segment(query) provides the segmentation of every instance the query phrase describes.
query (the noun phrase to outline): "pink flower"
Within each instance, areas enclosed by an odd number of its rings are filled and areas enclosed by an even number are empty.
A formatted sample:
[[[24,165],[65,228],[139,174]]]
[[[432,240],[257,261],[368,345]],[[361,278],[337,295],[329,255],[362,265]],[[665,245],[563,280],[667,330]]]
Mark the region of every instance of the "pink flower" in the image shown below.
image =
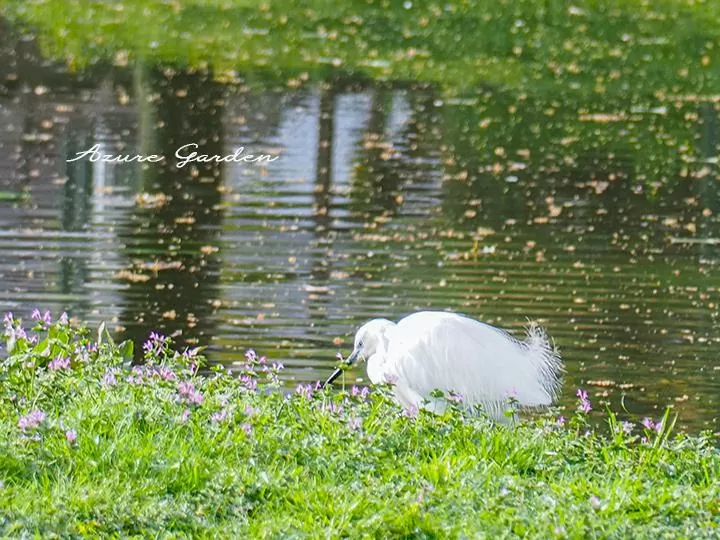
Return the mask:
[[[419,410],[418,406],[414,404],[410,404],[404,411],[404,415],[409,418],[415,418],[418,416]]]
[[[576,394],[579,399],[578,410],[586,414],[592,410],[591,404],[588,398],[587,392],[581,389],[578,389]]]
[[[143,347],[144,351],[148,354],[157,354],[161,352],[165,346],[168,340],[168,338],[156,332],[151,332],[148,340],[144,342]]]
[[[197,390],[195,388],[193,383],[188,381],[181,381],[178,385],[178,392],[183,399],[188,403],[198,405],[203,402],[203,397],[201,393]]]
[[[296,388],[295,392],[305,398],[310,399],[312,398],[314,392],[312,387],[310,384],[302,385],[304,384],[299,384]]]
[[[49,311],[45,311],[45,313],[41,315],[40,311],[38,309],[34,309],[32,313],[31,312],[31,317],[33,320],[42,321],[44,325],[50,325],[52,322],[51,314]]]
[[[75,430],[67,430],[65,433],[66,441],[67,439],[68,443],[73,444],[76,442],[77,438],[77,434]]]
[[[167,381],[174,381],[177,377],[175,373],[172,370],[165,366],[161,366],[157,372],[158,376]]]
[[[242,375],[238,378],[248,390],[256,390],[257,386],[257,382],[255,378],[251,377],[248,375]]]
[[[215,423],[218,423],[223,421],[228,417],[228,413],[227,409],[223,409],[220,411],[212,414],[211,417],[211,421]]]
[[[43,423],[46,417],[44,412],[36,409],[32,411],[28,414],[20,418],[18,422],[18,426],[24,431],[37,428]]]
[[[354,397],[358,397],[362,399],[363,400],[365,400],[369,394],[370,391],[368,387],[363,387],[361,388],[357,386],[353,385],[351,389],[351,395]]]
[[[59,355],[48,364],[48,368],[52,370],[59,370],[70,369],[70,359],[67,357],[63,357]]]
[[[101,381],[101,385],[105,387],[109,387],[117,385],[116,374],[118,370],[115,368],[110,368],[104,375]]]
[[[389,384],[394,385],[398,383],[399,382],[399,378],[396,374],[385,373],[384,376],[385,382]]]

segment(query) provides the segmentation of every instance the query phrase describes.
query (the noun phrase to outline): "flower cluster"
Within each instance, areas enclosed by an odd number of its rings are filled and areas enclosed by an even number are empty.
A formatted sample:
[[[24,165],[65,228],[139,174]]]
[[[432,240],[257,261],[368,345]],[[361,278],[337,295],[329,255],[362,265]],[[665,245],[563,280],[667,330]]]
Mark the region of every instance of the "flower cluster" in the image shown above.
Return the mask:
[[[280,362],[274,362],[270,364],[268,360],[265,356],[258,356],[256,352],[252,349],[248,349],[245,354],[245,361],[236,365],[241,373],[238,378],[248,390],[255,391],[257,387],[258,380],[263,377],[266,384],[275,386],[279,385],[279,373],[284,369],[284,365]]]
[[[590,403],[587,392],[581,389],[578,389],[576,394],[579,399],[578,411],[585,414],[589,413],[592,409],[591,403]]]
[[[19,419],[18,425],[23,431],[27,431],[39,427],[44,421],[47,415],[41,410],[36,409],[24,416]]]
[[[651,418],[647,417],[642,420],[641,424],[646,430],[655,431],[659,433],[662,431],[663,425],[662,421],[655,423]]]
[[[31,318],[45,326],[50,326],[52,323],[52,317],[50,311],[46,311],[42,315],[39,309],[34,309],[31,314]]]
[[[155,332],[151,332],[147,341],[143,345],[143,349],[145,352],[146,356],[158,355],[164,352],[166,345],[169,345],[170,341],[167,337]]]
[[[181,381],[178,385],[178,393],[181,398],[187,403],[197,405],[201,404],[203,401],[203,395],[197,390],[192,382],[186,381]]]
[[[70,369],[70,358],[58,355],[47,365],[50,370],[65,370]]]

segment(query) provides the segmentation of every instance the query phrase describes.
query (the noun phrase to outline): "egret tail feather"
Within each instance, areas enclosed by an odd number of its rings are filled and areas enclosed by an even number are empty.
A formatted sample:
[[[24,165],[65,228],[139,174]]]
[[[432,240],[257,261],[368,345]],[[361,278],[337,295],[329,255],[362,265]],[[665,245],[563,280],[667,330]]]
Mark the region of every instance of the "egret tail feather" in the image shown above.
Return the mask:
[[[562,361],[558,349],[550,339],[544,329],[535,322],[530,322],[526,328],[526,333],[527,337],[524,343],[529,353],[528,356],[536,370],[537,374],[537,380],[548,395],[549,401],[543,404],[549,405],[553,400],[557,398],[561,387],[561,376],[564,371]]]

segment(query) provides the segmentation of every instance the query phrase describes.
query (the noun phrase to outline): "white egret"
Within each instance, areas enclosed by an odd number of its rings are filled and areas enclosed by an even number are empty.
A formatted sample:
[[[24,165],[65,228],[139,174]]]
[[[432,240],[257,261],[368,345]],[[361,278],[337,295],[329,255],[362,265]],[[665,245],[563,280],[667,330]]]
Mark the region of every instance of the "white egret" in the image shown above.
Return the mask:
[[[374,384],[392,382],[396,399],[405,406],[423,406],[436,412],[442,412],[448,401],[432,397],[433,390],[458,393],[464,405],[471,407],[478,405],[494,420],[506,422],[505,410],[509,399],[513,398],[519,405],[529,407],[550,405],[556,397],[560,387],[560,378],[563,368],[560,356],[542,328],[532,323],[527,327],[527,339],[521,342],[503,330],[461,315],[447,312],[421,311],[405,317],[397,323],[384,319],[374,319],[363,325],[356,333],[353,352],[345,361],[350,365],[359,358],[367,361],[367,374]],[[333,382],[342,372],[339,367],[327,380],[324,386]]]

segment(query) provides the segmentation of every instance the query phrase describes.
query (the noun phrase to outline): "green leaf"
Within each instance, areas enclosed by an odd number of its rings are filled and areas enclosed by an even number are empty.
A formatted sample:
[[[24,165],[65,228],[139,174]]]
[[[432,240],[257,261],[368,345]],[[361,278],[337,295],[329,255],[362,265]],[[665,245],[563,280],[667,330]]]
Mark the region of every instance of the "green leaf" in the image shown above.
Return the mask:
[[[134,342],[130,340],[125,340],[118,346],[118,350],[120,354],[123,361],[123,365],[127,367],[131,364],[134,358]]]

